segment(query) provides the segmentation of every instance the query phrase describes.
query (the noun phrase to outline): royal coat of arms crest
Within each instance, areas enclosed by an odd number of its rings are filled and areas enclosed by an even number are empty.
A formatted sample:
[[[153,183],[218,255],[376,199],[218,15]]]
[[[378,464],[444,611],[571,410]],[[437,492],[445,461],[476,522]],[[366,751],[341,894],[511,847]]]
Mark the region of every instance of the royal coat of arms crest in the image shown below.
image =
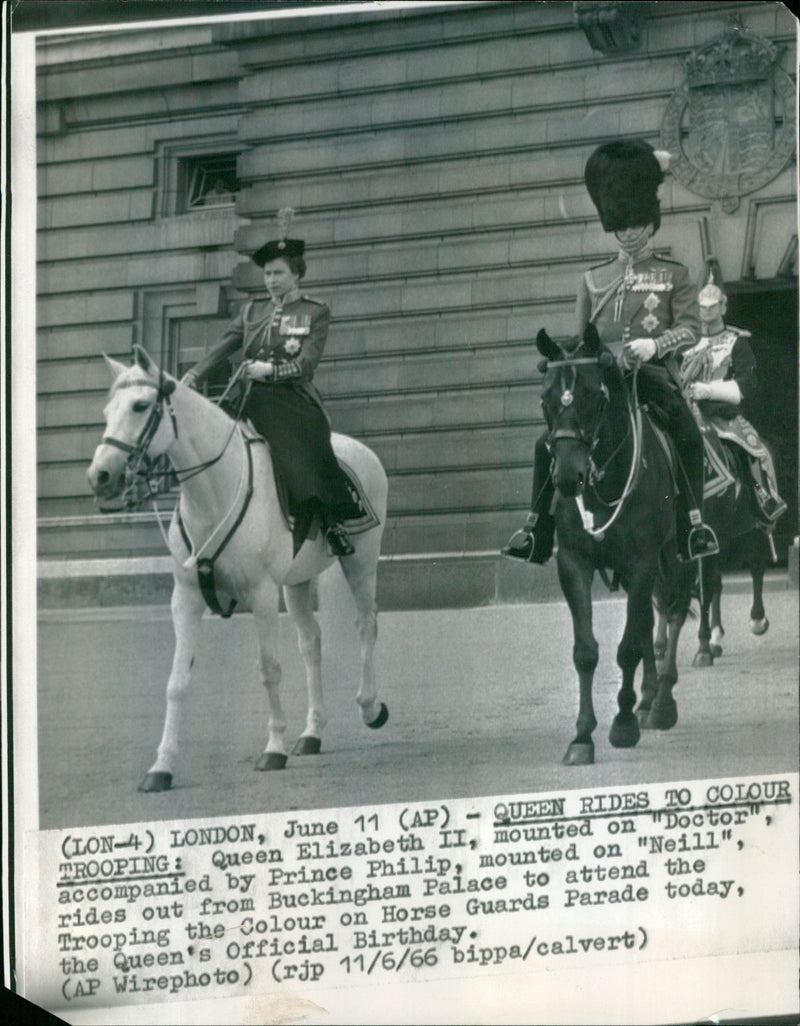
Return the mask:
[[[670,99],[662,123],[661,146],[674,156],[670,168],[675,177],[694,194],[720,200],[723,210],[729,214],[738,207],[741,196],[755,191],[776,177],[792,158],[795,145],[794,119],[795,89],[789,76],[778,65],[782,50],[768,40],[746,32],[736,18],[724,35],[690,54],[685,60],[686,82]]]

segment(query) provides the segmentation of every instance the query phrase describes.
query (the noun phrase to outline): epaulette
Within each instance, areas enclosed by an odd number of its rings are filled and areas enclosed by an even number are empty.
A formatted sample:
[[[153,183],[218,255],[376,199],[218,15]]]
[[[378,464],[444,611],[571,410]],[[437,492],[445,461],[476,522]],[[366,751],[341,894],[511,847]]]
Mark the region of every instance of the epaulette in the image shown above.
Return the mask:
[[[735,333],[738,337],[743,338],[748,338],[752,337],[752,333],[748,330],[739,328],[733,325],[726,325],[727,329]]]
[[[669,264],[673,264],[679,266],[685,266],[679,261],[665,257],[656,253],[652,253],[653,257],[658,260]]]
[[[306,294],[302,294],[300,298],[305,301],[313,303],[317,305],[321,305],[322,306],[326,304],[322,301]]]

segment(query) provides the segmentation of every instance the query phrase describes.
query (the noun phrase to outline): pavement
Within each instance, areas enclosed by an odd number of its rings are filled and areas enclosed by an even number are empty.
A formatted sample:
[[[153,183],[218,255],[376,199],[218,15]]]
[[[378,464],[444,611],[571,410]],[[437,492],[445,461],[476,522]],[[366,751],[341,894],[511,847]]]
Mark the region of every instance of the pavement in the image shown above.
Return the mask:
[[[572,627],[562,598],[463,608],[407,609],[381,613],[376,660],[381,693],[391,712],[388,724],[377,732],[364,727],[354,700],[359,663],[352,602],[339,576],[322,579],[320,620],[323,631],[323,674],[330,718],[319,757],[291,757],[285,771],[257,773],[252,768],[266,740],[266,700],[258,680],[255,637],[248,613],[225,621],[208,615],[204,624],[187,711],[185,750],[176,770],[173,791],[141,795],[136,787],[154,757],[161,730],[173,640],[169,609],[165,604],[38,610],[38,737],[41,828],[214,816],[238,812],[322,808],[483,795],[508,795],[578,787],[797,771],[798,592],[784,571],[771,571],[764,591],[770,630],[759,638],[749,633],[749,582],[742,574],[726,578],[723,606],[726,650],[711,668],[693,668],[697,621],[688,622],[679,645],[678,724],[670,732],[645,731],[636,749],[613,749],[607,740],[620,678],[614,656],[624,619],[624,599],[596,585],[594,627],[601,649],[595,680],[597,762],[591,767],[563,767],[560,760],[571,738],[577,709],[577,682],[571,659]],[[306,720],[304,676],[291,622],[280,616],[279,651],[284,671],[282,691],[292,744]]]

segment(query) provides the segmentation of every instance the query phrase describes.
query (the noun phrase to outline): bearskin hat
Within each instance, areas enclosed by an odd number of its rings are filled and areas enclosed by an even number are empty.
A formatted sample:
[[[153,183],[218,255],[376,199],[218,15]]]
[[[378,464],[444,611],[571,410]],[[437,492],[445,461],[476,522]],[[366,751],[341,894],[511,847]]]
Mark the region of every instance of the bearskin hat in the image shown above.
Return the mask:
[[[588,192],[600,216],[603,229],[608,232],[622,231],[628,228],[653,224],[656,230],[660,227],[660,204],[658,190],[664,179],[670,156],[664,152],[656,152],[648,143],[638,140],[608,142],[597,148],[587,161],[584,176]]]

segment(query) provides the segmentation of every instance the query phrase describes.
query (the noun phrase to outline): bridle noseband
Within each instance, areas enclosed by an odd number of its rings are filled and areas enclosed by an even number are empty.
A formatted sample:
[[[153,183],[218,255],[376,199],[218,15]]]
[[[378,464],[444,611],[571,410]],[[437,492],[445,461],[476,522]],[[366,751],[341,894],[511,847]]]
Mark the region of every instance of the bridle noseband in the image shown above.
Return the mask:
[[[158,383],[145,378],[116,383],[111,394],[118,389],[134,387],[144,387],[156,389],[156,399],[138,437],[133,444],[122,441],[110,435],[103,435],[101,443],[118,449],[127,454],[125,469],[126,486],[123,492],[123,501],[129,508],[137,505],[141,500],[133,494],[136,484],[144,480],[150,492],[155,492],[151,482],[154,466],[158,458],[154,459],[149,456],[148,450],[162,422],[166,410],[169,414],[175,441],[178,437],[178,428],[176,416],[170,398],[176,387],[174,380],[161,377]]]

